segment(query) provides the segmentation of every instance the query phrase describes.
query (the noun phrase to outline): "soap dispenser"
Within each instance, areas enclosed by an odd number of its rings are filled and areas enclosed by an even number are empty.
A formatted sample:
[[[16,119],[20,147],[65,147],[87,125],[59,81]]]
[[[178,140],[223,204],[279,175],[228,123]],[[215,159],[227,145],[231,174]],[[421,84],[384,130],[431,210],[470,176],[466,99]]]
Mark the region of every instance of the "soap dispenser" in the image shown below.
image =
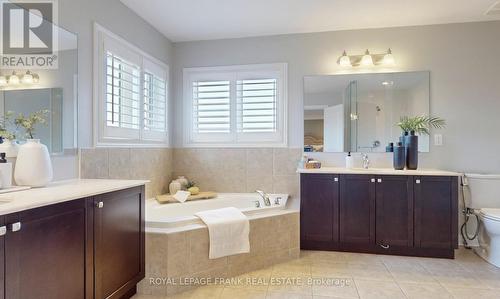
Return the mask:
[[[348,152],[348,154],[345,159],[346,161],[346,168],[349,169],[353,169],[354,167],[354,160],[352,156],[351,157],[351,152]]]
[[[0,174],[1,188],[10,188],[12,185],[12,163],[6,161],[6,153],[0,153]]]

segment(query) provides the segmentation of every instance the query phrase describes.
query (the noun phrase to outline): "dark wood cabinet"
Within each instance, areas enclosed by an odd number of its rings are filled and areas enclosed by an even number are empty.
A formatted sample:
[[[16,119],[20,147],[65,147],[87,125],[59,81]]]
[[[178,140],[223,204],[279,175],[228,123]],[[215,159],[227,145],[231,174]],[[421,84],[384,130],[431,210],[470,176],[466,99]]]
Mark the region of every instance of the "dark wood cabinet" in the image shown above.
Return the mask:
[[[339,239],[339,177],[334,175],[311,175],[307,177],[302,176],[301,181],[301,192],[303,200],[301,202],[301,239],[304,246],[311,248],[325,246],[335,246]]]
[[[135,286],[144,276],[144,187],[142,186],[88,198],[84,198],[0,216],[0,299],[25,299],[42,298],[52,299],[129,298],[135,293]]]
[[[140,187],[132,190],[127,190],[96,196],[93,201],[95,209],[93,221],[94,231],[94,253],[95,265],[94,269],[95,277],[95,298],[120,298],[138,283],[144,276],[145,271],[144,254],[144,199]]]
[[[457,242],[458,235],[457,216],[458,202],[456,199],[458,196],[458,178],[454,177],[448,177],[423,176],[415,178],[415,246],[421,248],[445,249],[454,247]]]
[[[376,243],[386,250],[392,246],[402,246],[413,247],[413,181],[411,176],[383,176],[377,177],[376,192]]]
[[[85,298],[85,198],[57,205],[29,210],[5,216],[8,230],[4,238],[5,262],[5,298],[27,299],[42,298],[64,299],[69,298]]]
[[[301,174],[301,248],[306,249],[334,250],[422,256],[454,257],[454,249],[458,247],[458,177],[410,176],[405,175],[327,174]],[[338,178],[338,182],[332,183],[332,178]],[[336,228],[338,228],[338,238],[336,238]]]
[[[345,244],[353,243],[354,244],[373,244],[375,241],[375,180],[372,176],[364,175],[344,175],[341,177],[340,194],[340,241]]]

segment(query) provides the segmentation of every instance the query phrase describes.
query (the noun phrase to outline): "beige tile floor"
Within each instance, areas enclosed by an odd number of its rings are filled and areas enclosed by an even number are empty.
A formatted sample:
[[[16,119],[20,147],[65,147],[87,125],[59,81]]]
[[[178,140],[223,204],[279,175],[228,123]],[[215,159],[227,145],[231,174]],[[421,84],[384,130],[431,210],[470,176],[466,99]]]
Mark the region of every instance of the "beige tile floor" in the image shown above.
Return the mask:
[[[289,299],[368,298],[422,298],[426,299],[437,298],[500,298],[500,269],[485,262],[469,250],[461,249],[456,252],[456,260],[375,255],[337,252],[302,251],[299,259],[242,275],[239,283],[221,285],[203,286],[190,291],[165,298],[183,298],[254,299]],[[137,295],[132,299],[164,299],[164,297]]]

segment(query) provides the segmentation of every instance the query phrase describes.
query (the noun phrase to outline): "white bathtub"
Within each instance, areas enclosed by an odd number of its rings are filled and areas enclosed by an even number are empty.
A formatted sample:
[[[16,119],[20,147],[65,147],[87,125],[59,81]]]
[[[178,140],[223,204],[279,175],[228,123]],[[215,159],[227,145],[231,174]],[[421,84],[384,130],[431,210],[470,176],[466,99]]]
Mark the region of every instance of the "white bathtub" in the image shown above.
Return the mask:
[[[246,215],[250,217],[257,215],[273,215],[286,209],[286,205],[288,198],[288,194],[269,194],[271,203],[271,206],[265,206],[262,198],[256,193],[219,193],[217,197],[213,199],[202,200],[179,203],[160,204],[154,200],[148,200],[146,204],[146,229],[176,228],[194,225],[203,225],[200,219],[193,215],[197,212],[228,207],[234,207],[239,209]]]

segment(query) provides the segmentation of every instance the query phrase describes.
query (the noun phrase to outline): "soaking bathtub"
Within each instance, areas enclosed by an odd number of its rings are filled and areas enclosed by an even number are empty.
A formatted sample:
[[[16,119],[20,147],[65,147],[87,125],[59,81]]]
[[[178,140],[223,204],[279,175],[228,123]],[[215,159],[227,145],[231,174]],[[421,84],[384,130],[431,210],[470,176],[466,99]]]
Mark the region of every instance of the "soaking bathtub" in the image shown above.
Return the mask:
[[[250,218],[258,216],[267,216],[276,215],[285,210],[288,198],[288,194],[269,194],[271,206],[266,206],[261,196],[256,193],[219,193],[216,198],[203,200],[190,201],[183,203],[176,203],[160,204],[153,199],[146,201],[146,229],[172,229],[196,225],[203,225],[203,222],[193,214],[201,211],[224,208],[225,207],[234,207],[239,209]]]

